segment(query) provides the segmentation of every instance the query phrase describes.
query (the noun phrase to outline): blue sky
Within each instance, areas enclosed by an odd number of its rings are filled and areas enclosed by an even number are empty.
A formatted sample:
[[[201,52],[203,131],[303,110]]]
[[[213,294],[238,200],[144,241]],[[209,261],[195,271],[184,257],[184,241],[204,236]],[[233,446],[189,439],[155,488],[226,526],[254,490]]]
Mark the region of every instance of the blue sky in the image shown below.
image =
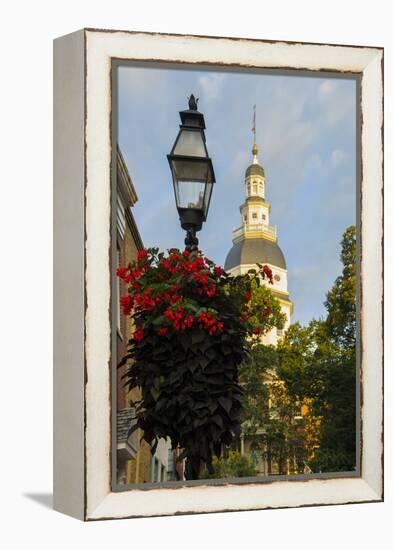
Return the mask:
[[[207,148],[214,164],[216,180],[207,221],[199,234],[200,246],[208,256],[222,266],[231,245],[231,232],[241,224],[239,208],[244,199],[244,173],[251,161],[253,104],[257,104],[257,141],[259,148],[259,159],[265,170],[266,180],[266,199],[272,206],[270,223],[278,227],[278,240],[287,260],[289,292],[294,303],[294,321],[306,322],[325,315],[324,296],[342,270],[339,258],[341,234],[356,218],[356,84],[354,79],[346,79],[160,68],[124,67],[119,67],[118,139],[139,199],[133,210],[145,246],[174,247],[183,248],[184,236],[178,220],[170,171],[166,156],[170,151],[178,131],[180,121],[178,112],[187,108],[187,97],[193,92],[199,99],[198,109],[205,115]]]

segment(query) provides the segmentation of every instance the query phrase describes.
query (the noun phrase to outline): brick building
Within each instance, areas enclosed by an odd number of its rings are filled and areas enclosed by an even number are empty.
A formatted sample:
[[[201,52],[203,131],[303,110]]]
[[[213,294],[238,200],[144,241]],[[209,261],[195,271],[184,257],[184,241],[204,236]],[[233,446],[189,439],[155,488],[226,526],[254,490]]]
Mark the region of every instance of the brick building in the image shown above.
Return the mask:
[[[122,378],[127,366],[117,369],[117,431],[116,435],[117,457],[117,480],[119,484],[142,483],[165,480],[167,475],[167,461],[163,452],[159,458],[151,456],[150,447],[147,443],[141,440],[141,434],[138,429],[128,438],[128,432],[134,417],[134,409],[131,402],[139,397],[137,388],[128,393]],[[143,243],[132,213],[132,208],[138,199],[135,189],[119,147],[117,153],[117,174],[116,243],[117,265],[122,266],[135,259],[139,250],[143,249]],[[133,331],[132,320],[122,315],[119,306],[119,297],[127,292],[124,282],[117,279],[117,362],[118,364],[127,351],[127,343]]]

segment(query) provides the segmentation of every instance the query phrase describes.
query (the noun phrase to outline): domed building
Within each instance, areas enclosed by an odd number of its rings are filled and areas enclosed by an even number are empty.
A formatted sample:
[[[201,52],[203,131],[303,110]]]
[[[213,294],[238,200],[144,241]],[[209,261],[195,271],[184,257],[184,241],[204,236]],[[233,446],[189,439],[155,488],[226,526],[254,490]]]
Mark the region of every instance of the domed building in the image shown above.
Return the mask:
[[[284,254],[278,244],[277,233],[277,228],[269,224],[271,206],[265,199],[265,172],[258,159],[258,148],[255,141],[252,150],[253,158],[252,162],[245,172],[245,202],[240,206],[241,220],[241,226],[233,231],[232,237],[233,245],[226,258],[224,269],[229,273],[234,276],[246,273],[251,269],[257,269],[257,263],[268,265],[272,271],[274,284],[270,285],[265,281],[274,295],[279,301],[283,312],[286,316],[286,322],[283,330],[272,329],[269,333],[262,337],[262,343],[276,345],[278,340],[284,333],[290,324],[293,307],[288,291],[287,268]]]

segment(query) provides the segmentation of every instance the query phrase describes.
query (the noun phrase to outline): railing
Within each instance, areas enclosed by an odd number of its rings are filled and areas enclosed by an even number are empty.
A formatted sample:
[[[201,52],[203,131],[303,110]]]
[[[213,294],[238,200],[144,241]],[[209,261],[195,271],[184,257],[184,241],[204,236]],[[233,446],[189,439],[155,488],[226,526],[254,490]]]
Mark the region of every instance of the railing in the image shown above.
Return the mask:
[[[277,235],[277,227],[265,224],[244,224],[244,225],[234,230],[232,235],[233,241],[245,235],[250,233],[261,232],[275,238]]]

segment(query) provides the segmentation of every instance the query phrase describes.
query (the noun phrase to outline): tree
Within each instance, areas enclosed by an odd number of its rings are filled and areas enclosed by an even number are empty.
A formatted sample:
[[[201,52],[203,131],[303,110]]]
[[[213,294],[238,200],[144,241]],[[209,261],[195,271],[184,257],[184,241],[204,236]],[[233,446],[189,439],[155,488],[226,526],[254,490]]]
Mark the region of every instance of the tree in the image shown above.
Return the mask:
[[[356,230],[355,226],[350,226],[344,233],[341,243],[341,261],[343,265],[342,273],[336,280],[332,288],[327,294],[325,305],[327,312],[326,327],[328,335],[341,349],[354,350],[356,343]]]
[[[257,451],[267,462],[269,475],[276,469],[278,474],[285,474],[289,471],[302,471],[303,464],[307,456],[306,419],[297,417],[297,411],[301,404],[290,396],[284,382],[278,378],[277,371],[279,360],[278,350],[274,347],[257,344],[252,347],[249,361],[245,361],[241,366],[239,372],[239,379],[243,389],[242,414],[242,432],[250,444],[252,450]]]
[[[326,297],[325,306],[327,310],[326,320],[313,321],[305,328],[296,323],[289,329],[278,347],[279,359],[278,375],[284,381],[292,400],[308,400],[308,412],[310,416],[320,421],[318,446],[310,463],[311,468],[315,471],[346,471],[354,469],[356,461],[356,236],[355,227],[351,226],[344,233],[341,244],[342,248],[341,259],[343,266],[342,274],[337,278]]]
[[[332,288],[327,294],[325,305],[327,310],[327,317],[323,327],[326,332],[325,339],[329,344],[331,350],[330,357],[326,357],[326,351],[322,350],[321,356],[325,355],[325,360],[318,362],[318,375],[323,381],[322,390],[315,400],[316,405],[324,415],[321,424],[321,433],[320,446],[316,453],[313,465],[315,469],[323,471],[343,471],[354,470],[356,463],[356,231],[355,226],[350,226],[344,233],[341,243],[342,248],[341,259],[343,266],[342,274],[337,278]]]
[[[277,358],[278,366],[277,371],[279,378],[285,381],[289,394],[294,401],[301,401],[305,398],[313,394],[315,390],[314,386],[317,382],[316,378],[312,375],[312,369],[313,361],[317,346],[317,335],[320,325],[318,321],[313,320],[307,325],[303,327],[299,322],[295,323],[288,328],[284,338],[279,341],[277,346],[278,360]]]
[[[236,451],[229,451],[228,456],[226,457],[213,457],[212,464],[213,470],[209,473],[206,467],[201,473],[201,479],[235,478],[240,477],[252,477],[256,476],[257,472],[251,458],[243,455]]]
[[[242,432],[252,440],[254,448],[260,443],[256,435],[261,426],[263,426],[269,421],[269,390],[267,382],[269,371],[274,371],[277,361],[276,351],[274,347],[257,344],[251,350],[248,359],[241,364],[239,368],[239,381],[242,387],[243,393],[241,418],[242,424]]]
[[[251,284],[251,298],[246,310],[248,314],[248,321],[253,328],[253,332],[256,336],[253,343],[259,343],[262,334],[267,334],[272,328],[283,329],[286,319],[286,315],[281,311],[281,307],[279,301],[273,297],[271,290],[265,285],[258,284],[256,280],[254,279]],[[264,321],[262,326],[260,321],[261,317]]]

